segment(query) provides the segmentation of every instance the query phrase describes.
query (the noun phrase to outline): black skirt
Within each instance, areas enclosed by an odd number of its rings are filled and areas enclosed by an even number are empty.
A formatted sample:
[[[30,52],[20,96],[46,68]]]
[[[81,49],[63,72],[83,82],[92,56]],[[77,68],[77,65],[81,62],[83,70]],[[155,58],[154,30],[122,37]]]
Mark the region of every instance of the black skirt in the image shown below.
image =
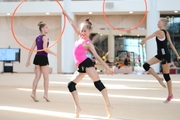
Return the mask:
[[[163,64],[170,63],[171,62],[171,58],[170,55],[156,55],[155,57],[162,62],[160,63]]]
[[[35,55],[33,63],[35,65],[44,66],[49,65],[48,57],[47,56],[39,55]]]
[[[85,59],[82,63],[79,64],[78,69],[77,71],[81,73],[86,73],[86,68],[90,67],[94,67],[94,65],[93,61],[89,58]]]

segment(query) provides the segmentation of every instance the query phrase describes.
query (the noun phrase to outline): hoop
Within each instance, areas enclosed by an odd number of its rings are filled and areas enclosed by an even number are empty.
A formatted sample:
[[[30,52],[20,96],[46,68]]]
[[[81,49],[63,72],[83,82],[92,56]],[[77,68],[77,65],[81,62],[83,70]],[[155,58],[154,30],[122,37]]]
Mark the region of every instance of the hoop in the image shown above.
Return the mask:
[[[109,25],[110,26],[114,29],[117,30],[121,32],[128,32],[137,28],[143,23],[147,15],[148,10],[147,12],[148,5],[147,7],[147,2],[148,1],[144,0],[145,6],[146,7],[144,15],[142,19],[139,24],[134,27],[131,28],[127,30],[123,30],[118,28],[116,28],[109,22],[107,18],[104,10],[105,2],[107,0],[103,0],[102,11],[103,11],[103,15],[105,20]]]
[[[11,19],[10,25],[12,34],[15,40],[19,45],[25,49],[33,52],[38,52],[46,50],[44,49],[38,50],[33,50],[25,46],[19,42],[14,32],[14,26],[13,28],[14,20],[14,16],[17,10],[20,6],[20,4],[21,6],[23,2],[24,4],[25,0],[22,0],[16,7],[13,12]],[[66,24],[66,18],[64,15],[64,24],[62,30],[62,31],[59,36],[58,38],[52,45],[47,48],[46,49],[48,49],[52,47],[56,44],[57,44],[57,43],[61,38],[64,32]],[[63,8],[59,1],[57,0],[55,0],[62,10],[63,10]]]

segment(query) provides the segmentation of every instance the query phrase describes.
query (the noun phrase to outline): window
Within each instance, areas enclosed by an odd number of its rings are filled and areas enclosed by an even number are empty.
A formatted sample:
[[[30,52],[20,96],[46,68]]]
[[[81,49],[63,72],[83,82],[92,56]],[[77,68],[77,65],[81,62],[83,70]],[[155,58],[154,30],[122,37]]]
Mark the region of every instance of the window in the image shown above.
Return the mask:
[[[164,18],[168,16],[171,18],[169,23],[168,24],[167,29],[171,37],[172,42],[174,45],[178,53],[180,53],[180,15],[161,15],[161,17],[165,17]],[[168,47],[171,55],[171,59],[174,59],[172,60],[177,61],[176,56],[173,51],[170,47],[169,43],[168,42]]]
[[[101,35],[96,33],[92,33],[94,34],[91,34],[90,39],[91,37],[92,42],[94,45],[96,49],[96,50],[100,57],[102,57],[103,52],[106,52],[104,53],[108,52],[108,36],[106,35]]]
[[[144,37],[142,36],[115,36],[115,52],[116,56],[120,56],[120,58],[123,58],[126,53],[127,55],[127,52],[130,52],[131,54],[130,58],[133,63],[134,61],[134,65],[137,66],[141,66],[146,60],[145,44],[144,46],[139,45],[141,44],[140,43]]]

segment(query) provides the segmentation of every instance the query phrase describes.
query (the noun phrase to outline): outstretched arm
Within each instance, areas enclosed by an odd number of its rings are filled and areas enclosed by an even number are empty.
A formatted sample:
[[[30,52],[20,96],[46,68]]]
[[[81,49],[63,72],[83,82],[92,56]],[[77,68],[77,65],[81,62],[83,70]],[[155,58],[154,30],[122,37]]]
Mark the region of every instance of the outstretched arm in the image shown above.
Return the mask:
[[[70,23],[77,34],[80,35],[80,32],[75,23],[73,19],[69,16],[65,10],[62,11],[62,12],[67,18],[69,22]]]
[[[88,45],[87,46],[89,50],[93,53],[93,55],[96,59],[97,60],[106,68],[107,72],[107,73],[112,75],[113,73],[107,64],[100,58],[95,49],[93,44],[90,42],[86,44]]]
[[[26,63],[26,67],[28,67],[30,65],[30,61],[32,54],[32,53],[36,46],[36,42],[34,41],[30,51],[29,50],[28,58]]]
[[[146,41],[156,36],[158,36],[158,31],[157,31],[152,34],[143,39],[140,44],[143,45],[144,45]]]
[[[180,56],[179,55],[172,42],[170,36],[168,32],[167,33],[167,39],[170,44],[171,49],[173,50],[176,55],[177,59],[180,60]]]

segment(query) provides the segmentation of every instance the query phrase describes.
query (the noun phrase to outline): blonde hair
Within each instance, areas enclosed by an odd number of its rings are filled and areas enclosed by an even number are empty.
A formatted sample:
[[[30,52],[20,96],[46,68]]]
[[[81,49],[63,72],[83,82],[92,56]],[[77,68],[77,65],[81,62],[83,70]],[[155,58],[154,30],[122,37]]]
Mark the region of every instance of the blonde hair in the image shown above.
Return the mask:
[[[42,28],[46,26],[45,25],[47,24],[43,23],[43,21],[40,21],[38,24],[40,32],[41,30],[42,32]]]
[[[170,17],[168,16],[165,18],[160,18],[161,21],[164,22],[164,26],[167,27],[169,20],[170,22]]]

